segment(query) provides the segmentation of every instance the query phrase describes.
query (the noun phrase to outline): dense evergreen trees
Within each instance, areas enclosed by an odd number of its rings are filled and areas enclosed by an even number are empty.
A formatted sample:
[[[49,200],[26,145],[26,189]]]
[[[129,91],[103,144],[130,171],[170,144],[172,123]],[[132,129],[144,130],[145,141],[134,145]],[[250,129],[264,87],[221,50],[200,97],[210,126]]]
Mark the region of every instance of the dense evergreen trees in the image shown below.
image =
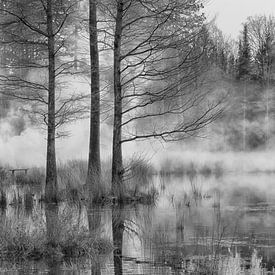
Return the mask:
[[[251,74],[251,53],[249,41],[248,36],[248,28],[246,24],[245,23],[242,34],[242,38],[239,42],[238,61],[238,72],[237,77],[238,79],[242,79],[249,78],[249,77]]]

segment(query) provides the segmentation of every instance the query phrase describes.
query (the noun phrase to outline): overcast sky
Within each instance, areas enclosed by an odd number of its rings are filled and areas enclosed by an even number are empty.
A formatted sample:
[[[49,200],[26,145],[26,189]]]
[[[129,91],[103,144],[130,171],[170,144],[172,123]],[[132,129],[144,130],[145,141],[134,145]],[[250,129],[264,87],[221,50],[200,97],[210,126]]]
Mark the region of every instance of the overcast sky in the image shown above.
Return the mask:
[[[216,23],[219,28],[226,34],[231,36],[233,38],[237,38],[242,28],[242,24],[248,16],[254,15],[258,14],[275,15],[275,0],[207,0],[207,5],[205,3],[206,13],[209,18],[213,18],[215,15],[217,16]]]

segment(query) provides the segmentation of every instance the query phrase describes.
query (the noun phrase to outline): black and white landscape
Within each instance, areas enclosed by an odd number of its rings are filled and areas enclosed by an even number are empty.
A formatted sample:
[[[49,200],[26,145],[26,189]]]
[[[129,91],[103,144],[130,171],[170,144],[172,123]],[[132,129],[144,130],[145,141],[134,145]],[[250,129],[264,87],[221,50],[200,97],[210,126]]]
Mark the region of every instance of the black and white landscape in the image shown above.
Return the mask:
[[[275,274],[275,78],[275,0],[7,0],[0,1],[0,274],[150,274]]]

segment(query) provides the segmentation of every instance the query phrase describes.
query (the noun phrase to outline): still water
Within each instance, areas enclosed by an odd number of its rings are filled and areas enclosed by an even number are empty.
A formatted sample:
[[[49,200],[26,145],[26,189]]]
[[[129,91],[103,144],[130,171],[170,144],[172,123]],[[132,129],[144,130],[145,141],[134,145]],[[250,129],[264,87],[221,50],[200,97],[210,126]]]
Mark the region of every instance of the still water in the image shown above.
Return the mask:
[[[129,205],[124,207],[117,205],[112,205],[93,208],[89,208],[81,204],[60,204],[57,214],[57,219],[62,219],[62,230],[66,227],[86,227],[92,229],[95,235],[107,240],[115,247],[110,254],[91,259],[67,259],[63,261],[52,259],[45,261],[25,261],[19,262],[11,258],[0,262],[0,274],[153,274],[275,274],[272,269],[275,265],[275,201],[274,174],[229,174],[221,177],[203,177],[199,176],[179,177],[154,177],[153,181],[159,192],[158,199],[154,205]],[[55,227],[57,221],[47,214],[46,207],[38,201],[42,193],[39,187],[17,186],[11,186],[4,189],[7,195],[8,207],[1,210],[1,223],[12,222],[14,228],[23,223],[27,224],[29,232],[35,232],[37,228],[46,225],[43,230],[50,231]],[[32,199],[25,199],[30,195]]]

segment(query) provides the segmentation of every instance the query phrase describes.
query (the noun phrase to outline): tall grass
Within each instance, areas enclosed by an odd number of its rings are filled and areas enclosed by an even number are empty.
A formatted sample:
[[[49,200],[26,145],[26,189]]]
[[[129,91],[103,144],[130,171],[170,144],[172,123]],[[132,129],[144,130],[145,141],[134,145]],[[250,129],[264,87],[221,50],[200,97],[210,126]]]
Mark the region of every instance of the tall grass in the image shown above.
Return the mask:
[[[58,178],[61,196],[61,199],[77,200],[88,199],[88,195],[92,194],[93,203],[106,203],[115,201],[117,202],[126,203],[134,201],[139,201],[145,203],[149,203],[155,200],[157,196],[157,192],[152,183],[153,169],[146,160],[140,158],[133,158],[127,161],[126,160],[125,171],[123,181],[119,191],[119,198],[113,198],[111,190],[111,161],[109,160],[102,162],[101,169],[101,178],[100,182],[95,181],[93,186],[86,186],[87,166],[87,162],[83,161],[71,161],[59,165],[58,170]]]
[[[93,201],[96,203],[110,202],[118,199],[112,197],[111,186],[111,161],[109,160],[101,163],[101,179],[99,183],[97,179],[93,182],[93,186],[87,186],[86,182],[87,172],[87,162],[82,160],[71,160],[64,163],[59,162],[57,169],[58,193],[58,200],[63,201],[79,202],[83,200],[88,200],[90,195],[92,195]],[[125,171],[123,181],[119,191],[120,195],[120,201],[125,203],[133,200],[147,202],[155,201],[157,193],[156,189],[152,183],[152,178],[154,171],[152,167],[147,161],[140,157],[135,157],[127,161],[126,162]],[[26,175],[24,172],[15,172],[14,177],[8,172],[8,176],[10,183],[15,183],[24,186],[40,186],[43,190],[45,183],[45,170],[41,168],[31,168]],[[31,203],[31,195],[29,194],[24,198],[19,197],[16,192],[11,203],[14,205],[21,204],[23,200],[27,201],[27,208],[30,209]],[[98,179],[97,174],[95,178]]]
[[[88,200],[91,193],[92,193],[94,202],[101,202],[105,200],[109,195],[111,191],[111,167],[110,162],[103,162],[101,170],[102,172],[101,182],[94,181],[94,186],[87,186],[86,182],[87,172],[87,162],[82,160],[72,160],[65,163],[60,163],[58,166],[58,180],[60,193],[59,198],[62,200],[67,200],[75,202],[82,200]]]
[[[173,270],[177,270],[179,274],[215,274],[230,275],[253,274],[274,274],[267,271],[262,262],[262,260],[258,255],[256,250],[254,249],[250,256],[244,259],[236,249],[235,254],[225,247],[216,246],[213,239],[210,243],[202,243],[198,240],[195,240],[195,243],[190,243],[186,239],[183,243],[182,240],[175,240],[171,238],[170,227],[169,225],[164,224],[162,228],[156,228],[153,233],[150,246],[154,248],[152,251],[155,263],[164,263]]]
[[[45,178],[45,170],[42,168],[34,167],[30,169],[29,169],[27,174],[26,174],[23,172],[16,172],[15,177],[15,183],[23,185],[40,185],[44,184]]]
[[[85,198],[85,187],[84,187],[86,179],[87,173],[87,162],[82,160],[71,160],[65,163],[59,163],[57,171],[59,190],[60,190],[59,197],[62,200],[79,201]]]
[[[123,179],[124,196],[124,200],[133,200],[138,201],[144,203],[151,203],[157,200],[158,192],[153,182],[154,169],[153,168],[148,161],[141,157],[136,156],[126,162],[124,178]]]

